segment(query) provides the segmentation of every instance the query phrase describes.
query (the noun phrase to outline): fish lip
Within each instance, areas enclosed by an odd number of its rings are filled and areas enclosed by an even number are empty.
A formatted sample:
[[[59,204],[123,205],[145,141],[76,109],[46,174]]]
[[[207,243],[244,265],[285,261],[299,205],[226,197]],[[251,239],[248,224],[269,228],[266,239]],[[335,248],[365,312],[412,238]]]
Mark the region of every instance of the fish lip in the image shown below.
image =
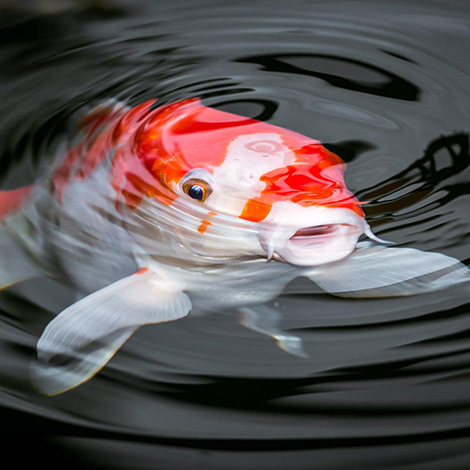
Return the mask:
[[[305,241],[309,239],[313,240],[317,240],[320,238],[324,238],[328,236],[337,234],[340,231],[350,231],[350,232],[358,230],[357,226],[351,224],[345,223],[333,223],[329,224],[322,224],[309,226],[302,228],[298,229],[289,239],[289,241]]]
[[[340,260],[349,255],[355,248],[358,238],[363,232],[363,228],[358,225],[344,222],[313,225],[299,229],[290,237],[286,241],[283,246],[275,250],[281,259],[295,265],[304,266],[312,266],[324,264]]]
[[[362,231],[358,226],[347,223],[331,223],[325,224],[313,225],[299,229],[290,237],[286,241],[283,247],[276,250],[282,257],[284,252],[297,253],[303,252],[307,258],[313,252],[324,249],[328,249],[335,241],[340,239],[345,240],[353,238],[357,239]]]
[[[314,266],[336,261],[345,257],[353,251],[359,238],[367,229],[368,225],[363,216],[348,208],[335,208],[323,206],[299,207],[296,203],[273,204],[273,209],[269,215],[258,227],[258,239],[265,256],[268,260],[272,259],[299,266]]]
[[[272,259],[302,266],[309,266],[334,261],[348,255],[354,248],[360,235],[365,232],[362,224],[357,224],[352,221],[339,221],[293,228],[270,232],[266,230],[260,236],[261,245],[265,252],[268,261]],[[328,253],[333,248],[334,252]]]

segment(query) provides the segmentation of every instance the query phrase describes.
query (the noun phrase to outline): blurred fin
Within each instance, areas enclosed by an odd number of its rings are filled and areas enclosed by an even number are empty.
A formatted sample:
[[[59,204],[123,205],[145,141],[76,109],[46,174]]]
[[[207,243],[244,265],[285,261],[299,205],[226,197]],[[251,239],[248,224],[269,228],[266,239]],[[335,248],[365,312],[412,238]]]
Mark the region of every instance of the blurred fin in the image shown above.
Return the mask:
[[[41,272],[28,257],[19,244],[11,235],[6,227],[0,223],[0,290],[27,279],[41,275]]]
[[[362,298],[373,297],[406,296],[439,290],[459,284],[470,281],[470,270],[462,263],[456,259],[442,254],[431,252],[426,252],[410,248],[392,248],[380,246],[372,246],[366,242],[358,244],[357,250],[343,260],[323,266],[314,270],[307,276],[324,290],[337,296]]]
[[[17,212],[23,205],[35,187],[34,185],[31,185],[11,190],[0,190],[0,222],[4,222],[6,217]]]
[[[280,348],[284,351],[297,357],[308,358],[307,354],[303,348],[302,339],[297,336],[287,334],[279,329],[279,325],[281,317],[278,311],[268,305],[261,305],[254,308],[244,308],[238,309],[241,315],[240,324],[256,332],[272,337]]]
[[[135,274],[120,280],[86,297],[64,310],[47,325],[37,345],[38,359],[33,366],[33,378],[40,391],[48,395],[56,395],[87,381],[103,368],[121,346],[140,325],[164,322],[178,319],[187,315],[191,308],[191,303],[187,295],[173,287],[168,286],[158,279],[154,272],[142,268]]]

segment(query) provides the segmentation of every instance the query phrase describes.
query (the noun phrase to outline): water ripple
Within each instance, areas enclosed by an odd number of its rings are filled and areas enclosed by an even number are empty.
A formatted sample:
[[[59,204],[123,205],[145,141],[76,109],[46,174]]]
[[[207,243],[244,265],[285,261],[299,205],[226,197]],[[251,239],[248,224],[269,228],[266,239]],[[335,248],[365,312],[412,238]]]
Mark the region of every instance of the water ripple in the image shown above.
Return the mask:
[[[34,182],[71,137],[79,113],[112,96],[133,105],[155,97],[161,104],[188,97],[200,96],[208,106],[268,121],[318,139],[348,162],[347,185],[361,200],[375,233],[403,245],[439,251],[469,262],[470,102],[468,48],[470,41],[468,6],[463,2],[324,2],[219,3],[214,1],[123,2],[115,13],[66,9],[49,15],[10,12],[0,20],[0,93],[3,113],[0,117],[0,176],[3,189]],[[469,399],[470,309],[468,288],[408,298],[352,300],[328,297],[305,279],[297,279],[270,306],[280,314],[282,329],[302,337],[309,359],[300,359],[279,350],[272,339],[241,327],[237,312],[229,311],[141,329],[96,379],[55,399],[38,395],[30,384],[27,372],[40,331],[55,313],[74,301],[75,292],[54,281],[38,278],[0,293],[0,404],[5,412],[4,427],[45,432],[44,445],[78,459],[88,450],[87,462],[102,468],[150,468],[157,457],[165,468],[311,468],[312,462],[320,468],[344,468],[345,461],[363,468],[467,468],[470,431]]]

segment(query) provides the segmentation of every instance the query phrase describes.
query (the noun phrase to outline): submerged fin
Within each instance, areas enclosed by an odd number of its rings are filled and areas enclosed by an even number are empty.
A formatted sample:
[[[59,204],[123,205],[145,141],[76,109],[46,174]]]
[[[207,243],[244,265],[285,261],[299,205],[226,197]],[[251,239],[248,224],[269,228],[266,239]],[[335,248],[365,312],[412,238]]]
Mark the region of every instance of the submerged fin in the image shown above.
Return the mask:
[[[48,395],[59,394],[88,380],[104,367],[122,345],[140,325],[164,322],[181,318],[187,315],[192,307],[189,297],[181,291],[165,284],[152,271],[140,270],[135,274],[120,280],[86,297],[64,310],[47,325],[37,345],[38,359],[33,366],[34,381],[39,390]]]
[[[456,259],[442,254],[431,252],[426,252],[410,248],[392,248],[380,246],[372,246],[366,242],[358,244],[357,250],[343,260],[323,266],[313,271],[307,276],[324,290],[333,294],[344,297],[382,297],[411,295],[440,290],[458,284],[470,281],[470,270],[462,263]]]
[[[267,305],[262,305],[254,308],[244,308],[238,309],[241,315],[240,322],[245,327],[262,334],[269,336],[274,339],[279,347],[284,351],[295,356],[303,358],[309,358],[303,348],[302,339],[297,336],[288,334],[279,329],[280,315],[277,310]]]
[[[22,249],[20,245],[9,232],[8,228],[0,223],[0,290],[27,279],[41,275],[41,272],[28,257],[26,253]]]

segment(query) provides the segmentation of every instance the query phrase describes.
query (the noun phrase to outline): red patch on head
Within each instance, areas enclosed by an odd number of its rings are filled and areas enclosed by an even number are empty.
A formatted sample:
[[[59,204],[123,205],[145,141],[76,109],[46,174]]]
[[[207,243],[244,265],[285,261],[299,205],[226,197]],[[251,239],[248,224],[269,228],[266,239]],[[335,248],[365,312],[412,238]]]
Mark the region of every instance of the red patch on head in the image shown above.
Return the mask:
[[[204,168],[210,171],[224,162],[228,146],[240,133],[251,132],[253,125],[262,124],[248,118],[234,115],[203,106],[198,99],[189,99],[162,107],[154,115],[139,131],[134,140],[136,151],[149,170],[168,185],[173,182],[177,182],[190,170],[196,168]]]
[[[133,140],[133,150],[155,181],[168,191],[154,190],[152,195],[167,205],[176,197],[172,191],[172,183],[178,183],[187,172],[195,168],[203,168],[210,171],[224,163],[229,144],[241,135],[268,133],[275,133],[281,136],[282,141],[295,155],[295,163],[263,175],[261,179],[266,185],[260,196],[249,200],[240,216],[244,219],[258,222],[266,218],[275,202],[286,200],[305,206],[320,204],[322,205],[348,208],[363,216],[363,212],[354,196],[346,189],[343,177],[345,164],[340,158],[326,149],[317,141],[294,132],[248,118],[228,113],[204,106],[196,99],[188,99],[156,109],[140,126]],[[139,186],[144,194],[149,191],[147,182]],[[272,151],[267,147],[256,151]]]
[[[364,216],[360,204],[350,191],[346,188],[343,176],[346,164],[334,153],[330,152],[317,141],[304,145],[296,145],[296,134],[286,130],[283,135],[284,142],[295,154],[295,163],[272,171],[264,175],[259,179],[266,185],[259,197],[248,201],[240,217],[255,222],[259,222],[265,219],[269,213],[273,204],[280,201],[289,201],[304,206],[320,205],[330,207],[340,207],[352,210],[362,217]]]
[[[267,185],[259,197],[248,200],[240,218],[258,222],[266,218],[275,202],[286,200],[306,206],[319,204],[323,205],[349,208],[362,216],[362,211],[357,201],[345,187],[343,178],[344,164],[341,159],[324,148],[319,142],[294,132],[265,123],[204,106],[195,98],[181,101],[153,109],[154,99],[129,110],[100,108],[83,122],[86,133],[83,142],[71,150],[54,175],[54,187],[60,200],[67,182],[72,178],[86,178],[114,150],[110,179],[111,184],[118,194],[117,207],[123,202],[130,208],[137,208],[144,197],[154,198],[164,204],[170,204],[177,196],[173,188],[187,172],[195,168],[203,168],[210,172],[224,163],[229,144],[241,135],[274,133],[280,136],[284,145],[295,154],[295,162],[283,168],[272,171],[262,176],[261,181]],[[274,144],[268,141],[259,143],[255,150],[269,155]]]

